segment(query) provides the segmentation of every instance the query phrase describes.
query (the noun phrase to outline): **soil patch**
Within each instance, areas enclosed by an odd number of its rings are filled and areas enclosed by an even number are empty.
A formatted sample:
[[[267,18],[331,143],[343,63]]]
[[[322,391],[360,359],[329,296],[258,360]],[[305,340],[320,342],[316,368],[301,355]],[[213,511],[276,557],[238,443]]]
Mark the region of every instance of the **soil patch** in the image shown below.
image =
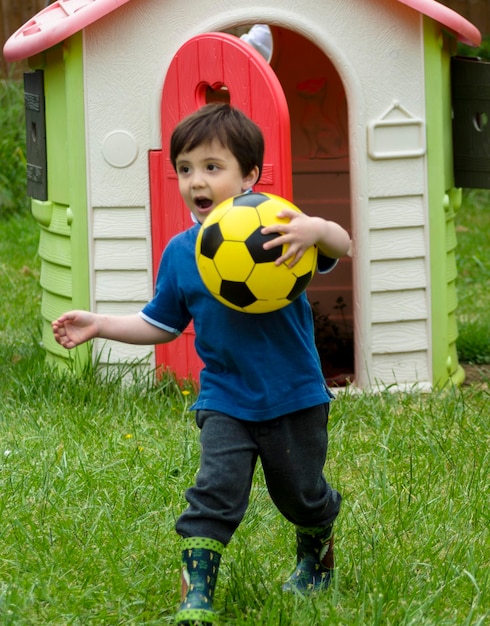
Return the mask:
[[[461,363],[462,366],[465,372],[465,378],[464,385],[484,385],[488,387],[490,383],[490,364],[483,364]]]

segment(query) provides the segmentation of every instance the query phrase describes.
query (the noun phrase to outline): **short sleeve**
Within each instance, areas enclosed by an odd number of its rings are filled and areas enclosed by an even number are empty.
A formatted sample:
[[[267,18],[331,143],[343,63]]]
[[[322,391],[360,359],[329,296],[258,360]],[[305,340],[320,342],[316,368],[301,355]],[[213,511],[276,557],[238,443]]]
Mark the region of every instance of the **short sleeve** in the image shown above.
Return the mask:
[[[338,264],[338,259],[331,258],[324,255],[319,252],[317,262],[317,271],[322,274],[328,273]]]

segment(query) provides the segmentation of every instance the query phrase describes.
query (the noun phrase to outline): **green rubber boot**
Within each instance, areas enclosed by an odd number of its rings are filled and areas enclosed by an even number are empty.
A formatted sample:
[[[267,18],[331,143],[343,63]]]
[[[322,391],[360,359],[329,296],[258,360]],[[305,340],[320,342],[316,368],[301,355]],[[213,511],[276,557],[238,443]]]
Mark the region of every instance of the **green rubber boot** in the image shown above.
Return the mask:
[[[177,626],[192,626],[213,624],[216,619],[216,614],[213,610],[212,604],[218,573],[221,556],[224,548],[223,544],[213,539],[198,537],[192,537],[183,539],[182,566],[182,603],[176,615],[175,622]]]
[[[297,527],[296,531],[297,545],[297,564],[294,571],[283,586],[283,591],[299,593],[303,595],[326,589],[332,580],[334,571],[334,539],[332,526],[324,528],[309,528]]]

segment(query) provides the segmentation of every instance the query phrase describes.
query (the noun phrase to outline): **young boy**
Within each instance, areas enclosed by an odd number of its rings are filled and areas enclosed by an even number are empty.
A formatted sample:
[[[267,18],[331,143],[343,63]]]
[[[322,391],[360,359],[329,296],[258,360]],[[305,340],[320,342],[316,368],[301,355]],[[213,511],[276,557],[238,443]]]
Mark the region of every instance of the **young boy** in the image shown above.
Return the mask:
[[[203,362],[198,399],[194,405],[201,443],[201,464],[195,485],[186,491],[188,506],[177,521],[176,529],[183,539],[182,603],[176,617],[176,624],[213,623],[215,616],[212,603],[221,555],[243,517],[247,507],[255,465],[260,456],[270,496],[281,513],[296,526],[297,566],[283,588],[303,593],[328,587],[334,569],[332,525],[339,512],[341,497],[322,476],[328,445],[327,422],[331,395],[324,382],[315,345],[311,310],[305,294],[284,308],[271,313],[251,315],[224,306],[209,293],[200,279],[195,260],[195,244],[200,224],[226,198],[250,191],[261,174],[264,146],[261,130],[244,114],[226,104],[208,104],[179,123],[171,138],[171,161],[177,173],[180,192],[197,223],[171,240],[163,253],[154,298],[137,314],[119,317],[82,311],[67,312],[52,324],[55,339],[68,350],[96,337],[136,344],[158,344],[174,340],[193,319],[196,333],[195,347]],[[291,221],[264,228],[263,233],[282,233],[263,247],[288,245],[278,263],[295,264],[311,244],[319,247],[319,270],[330,270],[351,245],[347,232],[338,224],[287,209],[280,213]]]

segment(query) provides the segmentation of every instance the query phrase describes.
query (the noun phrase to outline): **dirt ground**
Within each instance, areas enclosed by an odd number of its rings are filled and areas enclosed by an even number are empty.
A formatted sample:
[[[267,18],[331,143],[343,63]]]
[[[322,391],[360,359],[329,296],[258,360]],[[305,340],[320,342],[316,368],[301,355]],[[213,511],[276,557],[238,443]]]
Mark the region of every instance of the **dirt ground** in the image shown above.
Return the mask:
[[[465,371],[465,378],[464,385],[481,385],[485,387],[485,388],[489,388],[490,384],[490,364],[484,364],[476,365],[468,363],[460,363]]]

